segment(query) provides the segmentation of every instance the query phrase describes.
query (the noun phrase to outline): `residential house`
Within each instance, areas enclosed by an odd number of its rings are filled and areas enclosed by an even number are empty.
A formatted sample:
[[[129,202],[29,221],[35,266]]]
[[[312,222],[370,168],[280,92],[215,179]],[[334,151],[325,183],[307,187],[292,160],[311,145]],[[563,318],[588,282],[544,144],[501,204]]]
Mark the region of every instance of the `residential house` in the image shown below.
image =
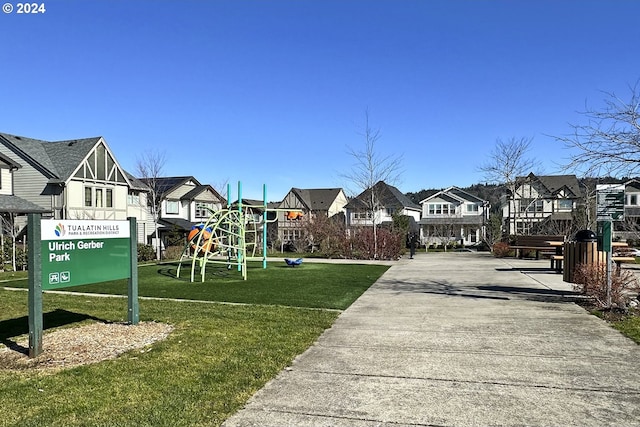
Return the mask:
[[[511,235],[548,234],[570,234],[575,214],[583,199],[583,192],[575,175],[560,175],[538,176],[531,173],[527,176],[517,178],[503,205],[502,210],[505,231]]]
[[[209,184],[202,185],[194,176],[179,176],[177,177],[160,177],[152,179],[141,178],[140,180],[150,187],[154,187],[159,206],[158,225],[158,234],[164,247],[183,243],[184,235],[189,232],[194,225],[205,222],[210,216],[212,211],[217,211],[226,205],[226,200]],[[150,211],[149,220],[150,231],[149,235],[150,243],[154,244],[156,239],[152,216]]]
[[[452,186],[437,192],[421,201],[422,213],[419,223],[420,227],[420,242],[425,245],[435,245],[448,244],[455,241],[467,246],[478,244],[484,239],[489,215],[490,203],[456,187]]]
[[[305,236],[305,228],[309,221],[312,221],[314,216],[323,215],[329,218],[333,218],[344,213],[344,208],[348,201],[344,191],[340,188],[303,189],[297,188],[292,188],[287,194],[278,206],[278,218],[277,225],[278,239],[283,243],[291,242],[294,243]]]
[[[367,226],[373,226],[374,222],[377,225],[388,223],[392,223],[394,215],[404,215],[410,217],[411,228],[417,228],[416,224],[420,219],[421,211],[421,207],[413,202],[395,187],[388,184],[383,181],[379,181],[373,187],[366,190],[351,200],[346,206],[346,219],[348,228]]]
[[[636,179],[632,179],[624,182],[624,213],[622,221],[613,221],[614,228],[613,237],[617,239],[622,239],[630,241],[634,241],[634,244],[640,240],[640,181]]]
[[[104,139],[100,137],[52,142],[0,133],[0,154],[2,158],[2,177],[11,181],[11,188],[2,186],[3,195],[14,196],[13,200],[21,206],[18,210],[23,213],[37,205],[44,217],[59,219],[86,219],[125,220],[132,215],[128,201],[128,196],[134,189],[144,194],[145,188],[138,182],[132,182],[119,164]],[[23,228],[26,224],[26,216],[16,217],[16,225]],[[6,210],[9,205],[5,196],[1,210]],[[144,241],[144,231],[140,231],[137,241]],[[147,221],[141,213],[139,219],[143,223]]]

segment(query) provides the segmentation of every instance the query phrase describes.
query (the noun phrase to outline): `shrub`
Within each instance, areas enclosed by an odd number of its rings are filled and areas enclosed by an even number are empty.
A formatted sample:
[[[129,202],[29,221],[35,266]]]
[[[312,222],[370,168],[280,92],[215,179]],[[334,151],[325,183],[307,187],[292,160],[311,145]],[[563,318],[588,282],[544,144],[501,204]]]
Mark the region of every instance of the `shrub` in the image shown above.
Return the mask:
[[[511,251],[511,248],[509,244],[505,242],[498,242],[493,245],[493,253],[495,257],[502,258],[508,256]]]
[[[184,246],[170,246],[168,247],[167,247],[164,254],[164,258],[170,260],[176,260],[180,259],[184,249]]]
[[[574,282],[574,289],[593,299],[599,308],[607,308],[607,280],[606,263],[596,263],[594,264],[580,264],[576,266],[573,278]],[[620,308],[626,308],[629,301],[637,297],[640,290],[640,284],[634,274],[628,270],[624,270],[619,267],[615,267],[611,273],[611,302],[613,306]]]
[[[138,262],[150,261],[156,259],[156,252],[153,246],[144,244],[137,244],[137,252]]]

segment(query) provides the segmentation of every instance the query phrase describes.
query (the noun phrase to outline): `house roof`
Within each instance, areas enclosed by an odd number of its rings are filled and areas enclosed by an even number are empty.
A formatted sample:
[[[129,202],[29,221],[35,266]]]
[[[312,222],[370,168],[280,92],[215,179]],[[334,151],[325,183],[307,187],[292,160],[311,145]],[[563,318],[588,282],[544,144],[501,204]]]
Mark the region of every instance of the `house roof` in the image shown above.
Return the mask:
[[[517,181],[521,184],[526,182],[537,181],[541,183],[550,195],[554,195],[564,188],[566,188],[572,193],[574,197],[579,197],[583,194],[579,184],[576,175],[542,175],[538,176],[531,173],[525,177],[518,177]]]
[[[411,209],[421,211],[421,207],[412,201],[395,187],[388,184],[383,181],[379,181],[371,188],[364,191],[349,202],[346,207],[350,209],[365,209],[367,206],[366,200],[370,197],[372,191],[377,194],[380,204],[386,208],[400,208]]]
[[[51,212],[48,210],[31,202],[21,198],[17,196],[9,195],[0,195],[0,212],[17,213],[23,214],[26,213],[38,213]]]
[[[296,188],[290,189],[307,208],[312,211],[327,211],[343,189],[340,188],[304,189]]]
[[[78,166],[102,138],[98,137],[52,142],[40,140],[19,136],[4,133],[0,133],[0,137],[24,158],[51,179],[63,182],[69,179]]]
[[[149,191],[149,187],[143,182],[125,170],[124,173],[129,181],[131,185],[131,189],[141,191]]]
[[[12,168],[17,169],[21,168],[22,166],[18,163],[4,154],[2,153],[0,153],[0,161],[4,162],[5,163]]]
[[[188,192],[181,197],[181,200],[193,200],[203,193],[203,192],[210,191],[217,197],[221,199],[221,198],[217,192],[215,191],[211,185],[198,185],[193,189]]]
[[[488,202],[473,195],[457,187],[453,186],[446,189],[441,190],[430,195],[426,198],[419,202],[423,204],[430,201],[435,199],[440,198],[447,201],[452,202],[462,203],[466,201],[474,203],[488,204]]]
[[[152,181],[155,181],[156,191],[161,196],[172,191],[176,189],[188,181],[192,181],[196,184],[196,188],[201,185],[199,181],[194,177],[192,176],[177,176],[173,177],[166,177],[144,178],[140,178],[138,179],[147,185],[151,186]]]
[[[181,218],[160,218],[158,221],[159,225],[166,229],[170,229],[174,227],[182,230],[189,231],[195,225],[200,223],[191,222],[185,219]]]
[[[92,138],[80,139],[73,140],[43,143],[44,150],[51,161],[57,176],[62,182],[67,181],[86,157],[101,140],[103,138],[97,137]]]

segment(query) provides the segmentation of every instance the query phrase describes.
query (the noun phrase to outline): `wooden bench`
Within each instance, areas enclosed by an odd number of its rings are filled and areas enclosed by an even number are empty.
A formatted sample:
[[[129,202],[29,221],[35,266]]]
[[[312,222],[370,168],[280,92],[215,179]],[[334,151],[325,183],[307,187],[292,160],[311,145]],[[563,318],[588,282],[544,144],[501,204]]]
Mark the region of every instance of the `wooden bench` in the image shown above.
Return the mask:
[[[523,258],[526,251],[535,251],[535,259],[540,259],[540,253],[556,253],[556,248],[550,246],[548,242],[564,242],[566,236],[562,235],[530,235],[524,236],[515,236],[515,243],[510,247],[516,251],[516,257]]]
[[[559,255],[555,254],[550,256],[550,268],[556,271],[554,272],[561,273],[562,271],[562,264],[564,259],[564,255]]]
[[[562,273],[562,264],[564,259],[564,255],[552,255],[550,258],[550,264],[551,262],[550,268],[558,273]],[[636,263],[636,257],[624,256],[612,256],[612,260],[616,263],[619,272],[622,263]]]

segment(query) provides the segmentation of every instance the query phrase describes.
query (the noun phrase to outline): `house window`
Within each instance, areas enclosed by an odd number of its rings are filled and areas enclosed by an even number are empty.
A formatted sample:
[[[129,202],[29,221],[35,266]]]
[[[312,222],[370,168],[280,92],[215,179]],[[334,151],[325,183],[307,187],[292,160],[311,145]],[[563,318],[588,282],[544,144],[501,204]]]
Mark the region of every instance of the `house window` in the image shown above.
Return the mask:
[[[451,204],[429,204],[429,215],[444,215],[455,214],[455,206]]]
[[[139,205],[140,203],[140,196],[138,192],[133,192],[129,194],[128,193],[127,200],[128,204],[131,205]]]
[[[196,202],[195,213],[196,218],[207,218],[209,215],[210,210],[208,209],[212,209],[213,205],[214,204],[210,203]]]
[[[525,235],[529,234],[531,229],[531,223],[529,222],[521,221],[517,221],[516,224],[516,234]]]
[[[106,189],[105,192],[106,200],[106,204],[104,205],[108,208],[112,208],[113,206],[113,190],[111,189]]]
[[[284,229],[283,232],[283,240],[286,241],[293,241],[297,240],[301,238],[301,230],[297,229]]]
[[[386,214],[389,216],[393,216],[396,210],[394,209],[396,208],[386,208]]]
[[[169,214],[179,214],[179,203],[180,202],[176,201],[167,200],[166,203],[166,213]]]
[[[633,194],[628,196],[628,205],[637,205],[637,195]]]
[[[467,204],[466,207],[466,211],[469,213],[477,213],[479,210],[479,206],[476,204]]]
[[[95,189],[95,193],[96,207],[98,208],[102,208],[103,206],[103,189],[97,188]]]
[[[371,219],[372,217],[372,213],[370,212],[354,212],[353,214],[353,218],[356,220],[362,220]]]
[[[558,201],[558,209],[561,210],[567,211],[568,209],[569,211],[572,209],[573,205],[572,200],[568,199],[561,199],[559,200]]]
[[[531,202],[528,206],[527,211],[529,212],[533,212],[540,213],[544,211],[544,201],[542,200],[536,200]]]
[[[85,187],[84,190],[84,206],[86,207],[90,207],[93,205],[92,202],[92,188],[90,187]]]

